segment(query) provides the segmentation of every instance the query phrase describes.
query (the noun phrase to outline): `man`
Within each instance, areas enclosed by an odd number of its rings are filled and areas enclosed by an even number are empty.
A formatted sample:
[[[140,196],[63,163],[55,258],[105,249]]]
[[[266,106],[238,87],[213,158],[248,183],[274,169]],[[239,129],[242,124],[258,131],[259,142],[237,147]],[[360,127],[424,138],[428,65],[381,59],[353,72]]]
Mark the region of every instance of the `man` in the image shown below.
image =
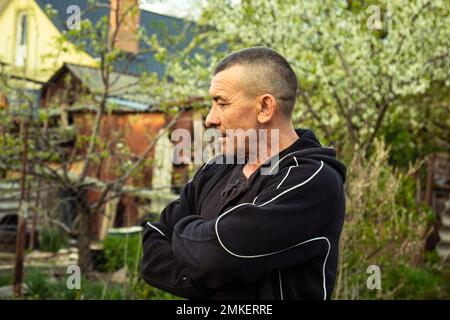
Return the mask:
[[[287,61],[274,50],[263,47],[254,47],[235,52],[223,59],[216,67],[209,90],[212,106],[206,119],[206,126],[220,130],[224,155],[237,151],[228,132],[235,129],[277,130],[279,139],[277,148],[267,142],[267,157],[257,157],[256,161],[239,164],[221,164],[211,161],[204,165],[183,189],[178,200],[169,204],[163,211],[159,222],[147,223],[143,239],[142,275],[147,283],[178,296],[194,299],[330,299],[335,283],[338,255],[339,239],[343,224],[345,211],[344,185],[346,168],[335,159],[335,150],[321,146],[312,131],[293,128],[291,117],[297,93],[297,77]],[[271,164],[268,174],[261,174],[262,169],[275,156],[277,161]],[[248,142],[244,148],[248,154]]]

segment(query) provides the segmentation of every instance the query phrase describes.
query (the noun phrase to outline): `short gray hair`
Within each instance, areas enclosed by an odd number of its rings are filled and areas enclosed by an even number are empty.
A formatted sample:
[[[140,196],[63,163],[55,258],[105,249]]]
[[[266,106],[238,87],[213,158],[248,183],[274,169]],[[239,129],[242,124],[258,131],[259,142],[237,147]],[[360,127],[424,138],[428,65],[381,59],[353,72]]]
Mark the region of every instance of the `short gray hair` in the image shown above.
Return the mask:
[[[245,67],[251,67],[251,74],[257,90],[261,93],[267,93],[271,94],[277,99],[277,103],[281,102],[282,107],[281,110],[284,115],[290,118],[294,107],[298,88],[297,78],[295,73],[286,59],[274,50],[267,47],[252,47],[234,52],[222,59],[217,65],[214,71],[214,75],[224,70],[236,65],[241,65]]]

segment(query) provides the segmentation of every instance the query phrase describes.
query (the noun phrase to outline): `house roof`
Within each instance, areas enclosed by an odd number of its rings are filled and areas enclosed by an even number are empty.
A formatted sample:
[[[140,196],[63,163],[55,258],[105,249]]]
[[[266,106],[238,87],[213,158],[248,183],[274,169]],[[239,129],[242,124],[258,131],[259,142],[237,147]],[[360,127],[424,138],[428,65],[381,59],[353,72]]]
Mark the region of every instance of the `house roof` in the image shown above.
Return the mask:
[[[145,28],[147,37],[155,36],[161,40],[178,35],[186,29],[191,30],[186,33],[186,36],[182,42],[174,44],[169,47],[169,52],[175,52],[185,46],[191,41],[194,24],[185,20],[144,10],[140,10],[140,26]],[[130,60],[119,62],[115,65],[115,70],[122,73],[140,74],[143,72],[156,72],[160,78],[164,73],[164,65],[157,61],[153,52],[147,52],[134,56]],[[67,9],[69,6],[74,4],[74,0],[36,0],[36,2],[47,14],[47,8],[50,7],[56,10],[56,15],[48,15],[53,23],[60,32],[68,31],[66,21],[69,16]],[[95,23],[105,16],[109,18],[109,5],[101,6],[110,2],[106,0],[98,0],[94,2],[97,4],[94,8],[88,0],[77,0],[76,5],[80,7],[82,15],[82,19],[87,19]],[[95,52],[91,46],[87,45],[86,50],[91,56],[96,57]],[[140,43],[140,48],[145,50],[149,49],[144,43]],[[70,39],[75,42],[75,39]]]
[[[139,111],[149,111],[151,107],[155,103],[148,91],[140,85],[140,78],[137,76],[114,72],[110,73],[111,84],[109,91],[108,102],[129,109]],[[65,63],[51,78],[44,86],[44,89],[59,80],[61,76],[69,72],[74,76],[93,94],[101,94],[104,90],[104,85],[100,69],[96,68],[73,64]]]
[[[115,107],[111,111],[120,113],[137,112],[159,112],[163,110],[161,102],[155,99],[150,89],[141,85],[141,78],[137,76],[114,72],[110,72],[110,87],[107,102]],[[104,86],[101,75],[100,69],[96,68],[73,64],[65,63],[43,86],[41,94],[44,95],[46,88],[58,82],[63,76],[69,72],[79,80],[85,88],[88,88],[91,93],[98,96],[104,91]],[[166,106],[175,106],[189,108],[192,103],[200,104],[204,103],[203,97],[194,96],[187,99],[168,102]],[[90,106],[86,106],[73,106],[70,111],[91,111],[95,109]]]

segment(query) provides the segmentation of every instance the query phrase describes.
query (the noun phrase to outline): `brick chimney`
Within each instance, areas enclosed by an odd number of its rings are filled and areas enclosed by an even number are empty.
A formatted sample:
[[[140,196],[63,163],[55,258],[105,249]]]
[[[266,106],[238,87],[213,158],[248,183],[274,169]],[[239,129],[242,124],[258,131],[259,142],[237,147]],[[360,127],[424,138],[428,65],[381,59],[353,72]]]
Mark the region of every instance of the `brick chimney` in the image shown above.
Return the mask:
[[[137,35],[140,19],[140,12],[138,4],[138,0],[110,0],[110,15],[109,20],[110,27],[109,32],[110,38],[114,43],[114,47],[130,53],[137,53],[139,50]]]

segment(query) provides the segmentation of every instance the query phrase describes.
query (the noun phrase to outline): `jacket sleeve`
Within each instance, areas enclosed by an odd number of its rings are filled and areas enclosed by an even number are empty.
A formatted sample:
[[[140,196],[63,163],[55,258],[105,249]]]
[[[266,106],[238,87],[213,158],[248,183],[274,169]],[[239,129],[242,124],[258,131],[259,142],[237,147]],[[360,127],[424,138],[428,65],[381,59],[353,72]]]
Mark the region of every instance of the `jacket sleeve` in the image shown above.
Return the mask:
[[[152,223],[147,222],[144,228],[143,243],[143,255],[141,265],[141,274],[143,278],[147,283],[170,293],[181,297],[194,299],[202,298],[210,292],[194,282],[191,278],[186,269],[178,260],[173,253],[171,240],[174,226],[180,219],[194,214],[194,207],[192,202],[194,198],[194,184],[190,181],[183,189],[179,198],[168,205],[161,213],[160,221]]]
[[[337,221],[342,218],[343,186],[342,180],[334,170],[324,165],[322,161],[308,161],[300,166],[294,166],[281,170],[277,174],[264,188],[263,192],[250,203],[243,203],[227,209],[214,220],[206,220],[199,216],[186,216],[176,224],[172,238],[173,253],[180,263],[185,266],[191,277],[204,283],[208,288],[216,289],[226,284],[241,282],[253,282],[275,270],[303,263],[318,256],[327,258],[331,248],[330,238],[339,234],[341,226]]]

